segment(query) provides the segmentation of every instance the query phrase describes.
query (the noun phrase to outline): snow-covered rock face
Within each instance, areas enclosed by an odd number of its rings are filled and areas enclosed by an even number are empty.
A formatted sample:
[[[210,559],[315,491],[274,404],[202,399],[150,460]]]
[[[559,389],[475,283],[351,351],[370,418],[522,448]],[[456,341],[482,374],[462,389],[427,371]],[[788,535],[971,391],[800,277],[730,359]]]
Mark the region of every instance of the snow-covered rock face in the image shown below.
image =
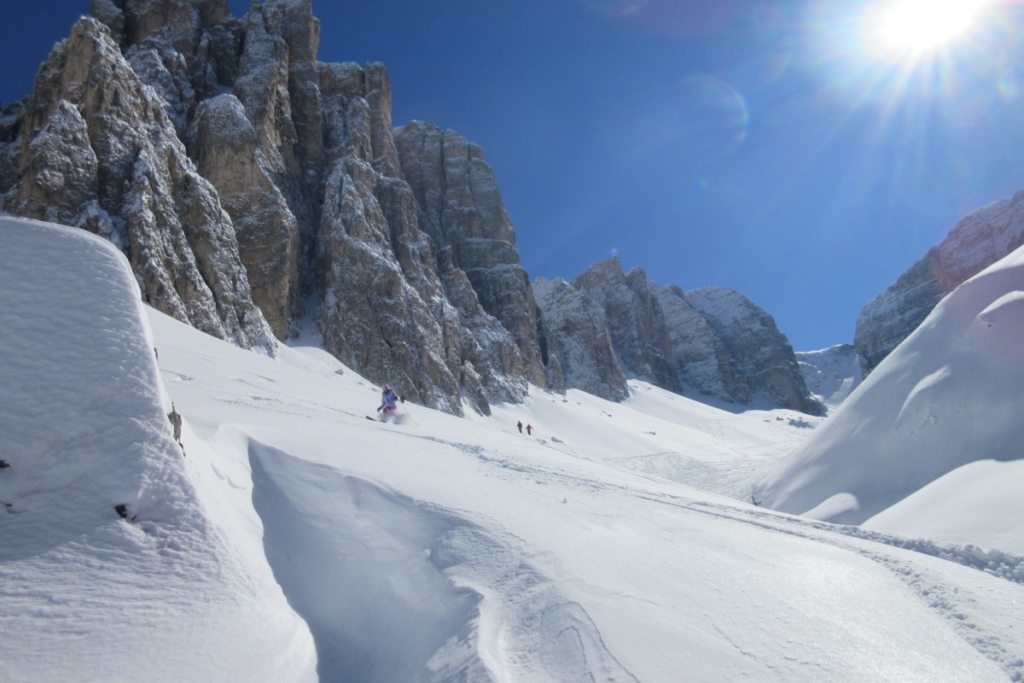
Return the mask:
[[[90,14],[50,56],[23,111],[11,107],[0,124],[0,153],[10,162],[0,173],[1,208],[15,214],[84,227],[113,241],[129,256],[149,304],[210,334],[250,347],[295,336],[306,313],[312,313],[329,351],[373,380],[392,384],[411,400],[460,414],[464,396],[486,414],[490,401],[518,401],[525,395],[527,382],[560,390],[563,385],[558,355],[549,352],[547,335],[515,247],[515,236],[492,173],[478,148],[456,134],[417,124],[405,127],[400,151],[392,128],[390,83],[383,65],[323,64],[315,59],[321,31],[308,0],[254,2],[242,21],[232,17],[225,0],[93,0]]]
[[[825,408],[810,396],[788,339],[778,329],[772,317],[741,294],[733,290],[721,288],[706,288],[685,293],[685,301],[706,320],[711,329],[727,350],[730,364],[737,368],[733,385],[741,387],[745,384],[751,400],[765,399],[769,405],[790,408],[814,415],[822,414]]]
[[[533,289],[540,307],[547,319],[561,358],[567,387],[576,388],[612,401],[628,399],[629,393],[625,375],[615,354],[603,308],[583,292],[561,279],[553,280],[539,279],[533,282]]]
[[[841,344],[823,350],[807,352],[796,352],[796,358],[806,385],[812,396],[830,409],[837,408],[859,384],[862,378],[861,370],[856,348],[849,344]]]
[[[670,391],[708,397],[744,406],[761,404],[789,408],[816,415],[823,413],[823,406],[810,397],[788,340],[777,329],[772,319],[765,312],[734,290],[711,288],[685,293],[675,286],[662,286],[648,280],[641,268],[624,273],[617,258],[595,264],[569,283],[540,281],[534,285],[540,305],[562,353],[568,387],[601,386],[601,395],[610,398],[618,391],[619,373],[644,378]],[[610,340],[613,354],[605,353],[606,338]]]
[[[896,282],[863,308],[858,318],[855,336],[855,343],[864,373],[869,373],[894,349],[916,329],[941,299],[963,282],[1024,244],[1024,192],[1019,192],[1014,197],[997,202],[968,214],[951,230],[943,240],[903,273]]]
[[[397,130],[395,140],[403,173],[410,185],[422,210],[423,227],[438,249],[450,248],[453,262],[471,283],[482,309],[502,323],[518,350],[523,367],[520,373],[536,385],[562,389],[558,362],[548,357],[546,325],[539,318],[528,276],[521,266],[513,229],[492,171],[484,161],[481,149],[453,131],[442,131],[435,126],[414,121]]]
[[[79,230],[0,217],[0,250],[5,260],[0,272],[0,348],[7,401],[0,420],[4,465],[0,471],[0,629],[4,634],[0,657],[3,680],[131,680],[141,675],[151,680],[203,680],[211,677],[211,663],[238,680],[316,681],[316,654],[310,629],[288,604],[267,562],[252,562],[263,554],[260,521],[234,483],[240,481],[219,452],[215,466],[205,448],[190,449],[187,459],[168,418],[175,413],[160,377],[153,337],[130,265],[110,244]]]

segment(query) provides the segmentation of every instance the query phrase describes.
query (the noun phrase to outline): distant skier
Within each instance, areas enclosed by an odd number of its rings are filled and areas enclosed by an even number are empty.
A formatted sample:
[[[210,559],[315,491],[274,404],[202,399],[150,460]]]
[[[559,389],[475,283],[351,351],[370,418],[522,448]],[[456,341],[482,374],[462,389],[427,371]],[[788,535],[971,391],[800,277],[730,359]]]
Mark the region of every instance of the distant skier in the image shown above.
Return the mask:
[[[522,433],[523,431],[523,425],[521,421],[519,421],[518,423],[517,421],[517,426],[519,433]]]
[[[381,412],[381,421],[387,421],[388,417],[395,414],[397,410],[397,404],[399,397],[386,383],[382,388],[382,404],[377,408],[377,412]]]
[[[528,435],[532,435],[532,425],[528,424],[527,423],[526,430]]]

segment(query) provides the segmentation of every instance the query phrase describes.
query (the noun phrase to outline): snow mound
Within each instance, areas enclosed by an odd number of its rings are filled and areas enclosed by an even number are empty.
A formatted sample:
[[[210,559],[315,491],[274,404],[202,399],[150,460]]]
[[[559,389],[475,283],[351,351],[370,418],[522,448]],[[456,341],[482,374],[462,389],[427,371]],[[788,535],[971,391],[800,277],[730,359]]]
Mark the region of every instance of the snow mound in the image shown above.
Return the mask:
[[[829,421],[757,485],[756,492],[768,507],[794,513],[813,513],[815,517],[841,523],[859,523],[878,515],[872,526],[907,533],[919,532],[967,543],[963,535],[935,534],[937,526],[951,522],[952,510],[978,507],[971,515],[976,530],[1005,529],[1010,519],[1018,540],[1009,532],[988,537],[1013,544],[1001,549],[1023,551],[1018,497],[1024,482],[1020,468],[1002,468],[1003,475],[1013,477],[1014,486],[993,488],[985,497],[985,506],[977,506],[976,487],[941,486],[942,496],[934,492],[885,515],[880,514],[941,477],[978,460],[993,460],[1006,463],[1023,459],[1020,445],[1024,439],[1024,345],[1024,249],[1019,249],[951,292],[919,327],[848,398]]]
[[[148,680],[206,680],[218,667],[242,679],[312,680],[315,660],[308,630],[286,603],[267,566],[239,561],[243,542],[213,523],[199,503],[167,415],[173,410],[163,391],[152,339],[135,279],[125,258],[107,242],[80,230],[0,217],[0,293],[0,371],[4,388],[0,418],[0,453],[7,466],[0,471],[0,677],[7,681],[66,680],[136,680],[144,671]]]

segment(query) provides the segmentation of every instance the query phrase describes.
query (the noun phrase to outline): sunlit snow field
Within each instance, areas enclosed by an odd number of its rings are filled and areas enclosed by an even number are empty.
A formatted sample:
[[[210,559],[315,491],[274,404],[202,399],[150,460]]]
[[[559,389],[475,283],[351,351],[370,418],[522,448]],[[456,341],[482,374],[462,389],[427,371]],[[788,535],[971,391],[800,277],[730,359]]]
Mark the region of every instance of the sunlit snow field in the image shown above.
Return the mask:
[[[327,681],[1007,681],[1024,677],[1024,609],[1017,558],[779,514],[750,504],[751,485],[823,426],[819,420],[788,411],[727,412],[635,381],[622,405],[571,390],[565,397],[535,389],[523,405],[496,405],[493,416],[454,417],[405,403],[400,424],[374,422],[378,388],[303,339],[271,356],[232,347],[141,305],[129,266],[111,246],[80,231],[0,218],[0,368],[4,382],[0,428],[0,503],[0,680]],[[185,418],[179,446],[166,416],[174,409]],[[533,435],[518,433],[517,421],[533,426]]]

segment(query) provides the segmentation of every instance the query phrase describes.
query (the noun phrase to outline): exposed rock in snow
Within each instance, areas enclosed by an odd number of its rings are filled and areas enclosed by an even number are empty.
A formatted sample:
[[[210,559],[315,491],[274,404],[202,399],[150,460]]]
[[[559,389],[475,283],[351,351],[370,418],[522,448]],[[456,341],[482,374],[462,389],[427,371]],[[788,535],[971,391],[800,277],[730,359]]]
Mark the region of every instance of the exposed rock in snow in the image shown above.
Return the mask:
[[[670,343],[660,307],[651,294],[646,277],[642,270],[636,269],[627,276],[622,270],[619,260],[615,257],[590,266],[573,280],[573,284],[604,309],[613,345],[624,370],[631,376],[645,379],[659,386],[678,393],[683,392],[677,373],[668,360],[671,354]]]
[[[810,396],[788,339],[778,330],[772,317],[741,294],[733,290],[720,288],[706,288],[685,293],[686,302],[702,315],[728,351],[730,362],[738,368],[737,376],[742,378],[750,394],[746,402],[762,398],[770,405],[790,408],[814,415],[822,414],[825,408]]]
[[[390,82],[383,65],[323,64],[315,59],[321,31],[308,0],[254,2],[241,22],[231,16],[225,0],[93,1],[91,13],[52,54],[24,111],[9,109],[0,130],[3,156],[13,161],[0,172],[5,211],[88,228],[119,245],[132,260],[147,302],[214,335],[251,347],[296,334],[308,300],[328,350],[375,381],[393,383],[406,398],[461,415],[463,398],[486,414],[491,401],[519,401],[529,383],[562,390],[561,371],[516,252],[514,233],[492,173],[479,148],[454,133],[412,126],[402,156],[417,187],[407,184],[392,126]],[[437,148],[417,143],[415,131],[428,131]]]
[[[224,207],[232,219],[240,255],[247,271],[254,303],[260,308],[278,338],[288,338],[296,311],[301,311],[298,267],[299,235],[297,222],[284,197],[273,181],[273,169],[261,147],[258,137],[240,102],[234,95],[225,94],[205,101],[200,105],[189,131],[188,148],[200,171],[217,189]]]
[[[486,415],[493,401],[521,401],[530,384],[560,392],[569,384],[618,399],[627,396],[624,375],[644,377],[674,392],[694,392],[748,406],[759,400],[815,413],[791,367],[788,344],[758,308],[727,320],[699,310],[677,288],[657,286],[639,268],[624,275],[617,260],[596,265],[553,294],[577,301],[557,319],[558,335],[550,330],[519,260],[515,232],[483,150],[456,133],[415,121],[396,130],[392,127],[390,78],[383,65],[327,64],[316,61],[321,29],[308,0],[270,0],[254,3],[241,21],[231,16],[226,0],[93,0],[91,13],[51,55],[24,110],[5,113],[0,130],[0,155],[13,163],[0,172],[5,211],[87,228],[117,244],[129,256],[149,303],[205,331],[247,347],[292,337],[310,313],[328,351],[375,382],[392,384],[410,400],[461,415],[464,400]],[[574,356],[564,370],[562,353]],[[608,327],[592,313],[602,310]]]
[[[534,385],[563,389],[560,368],[548,355],[548,335],[543,321],[539,316],[528,276],[521,266],[513,229],[491,168],[484,162],[482,150],[456,133],[414,121],[397,130],[395,137],[404,176],[410,184],[423,211],[423,228],[438,248],[451,247],[453,264],[466,274],[484,311],[497,319],[510,334],[522,358],[523,368],[520,372]]]
[[[671,361],[678,373],[685,392],[743,404],[747,404],[752,396],[738,367],[730,361],[729,351],[716,334],[703,315],[687,301],[687,295],[675,286],[656,286],[655,295],[662,309],[671,345]]]
[[[1013,196],[972,212],[959,221],[943,240],[903,273],[896,282],[863,308],[858,318],[855,336],[855,342],[864,373],[869,373],[894,349],[916,329],[943,297],[969,278],[1024,244],[1024,191]]]

